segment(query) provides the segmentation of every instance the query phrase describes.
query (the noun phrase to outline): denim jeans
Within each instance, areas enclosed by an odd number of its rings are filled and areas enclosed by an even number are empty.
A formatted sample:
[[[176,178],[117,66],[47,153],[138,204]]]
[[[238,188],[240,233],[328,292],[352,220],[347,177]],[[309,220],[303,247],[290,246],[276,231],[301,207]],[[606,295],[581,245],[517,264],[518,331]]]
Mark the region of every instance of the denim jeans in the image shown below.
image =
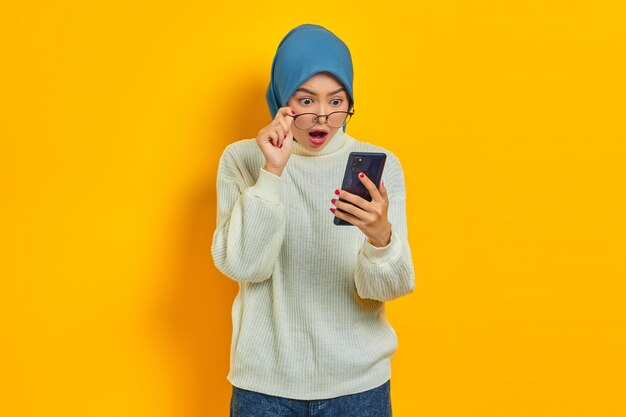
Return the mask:
[[[269,395],[243,389],[233,386],[233,390],[230,405],[230,417],[360,417],[392,417],[390,390],[390,379],[387,382],[376,388],[362,392],[333,398],[318,400],[304,400],[292,399]]]

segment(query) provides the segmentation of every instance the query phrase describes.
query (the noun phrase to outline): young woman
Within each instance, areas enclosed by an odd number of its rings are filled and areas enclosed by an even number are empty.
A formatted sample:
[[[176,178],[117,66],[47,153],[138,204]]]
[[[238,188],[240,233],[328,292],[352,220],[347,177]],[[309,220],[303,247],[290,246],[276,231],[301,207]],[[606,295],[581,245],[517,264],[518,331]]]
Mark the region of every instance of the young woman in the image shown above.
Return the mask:
[[[292,29],[279,44],[272,66],[271,77],[266,96],[273,120],[260,130],[256,138],[238,141],[226,147],[220,159],[217,180],[218,208],[216,229],[213,237],[212,252],[217,269],[241,285],[231,308],[233,329],[228,380],[233,384],[231,417],[290,416],[391,416],[390,386],[391,358],[397,348],[396,332],[386,319],[384,303],[414,291],[414,274],[407,234],[404,178],[399,159],[385,149],[353,138],[344,131],[354,110],[352,61],[348,47],[333,33],[318,25],[306,24]],[[383,152],[388,156],[379,189],[364,175],[360,178],[372,197],[371,202],[340,189],[348,155],[352,151]],[[355,226],[336,226],[333,221],[335,215]]]

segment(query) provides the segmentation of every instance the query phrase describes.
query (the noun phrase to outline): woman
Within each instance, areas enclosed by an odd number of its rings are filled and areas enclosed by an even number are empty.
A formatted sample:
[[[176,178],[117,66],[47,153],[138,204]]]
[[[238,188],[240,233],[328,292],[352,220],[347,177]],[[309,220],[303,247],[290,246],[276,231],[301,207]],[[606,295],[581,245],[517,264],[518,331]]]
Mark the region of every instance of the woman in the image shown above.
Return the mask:
[[[305,416],[314,411],[317,416],[391,416],[390,387],[391,358],[397,348],[397,335],[386,319],[384,303],[414,291],[414,274],[407,234],[403,170],[397,158],[383,148],[357,140],[344,132],[354,105],[352,60],[347,46],[331,32],[318,25],[305,24],[292,29],[279,44],[272,66],[271,77],[266,96],[273,121],[260,130],[256,138],[239,141],[227,146],[220,159],[217,182],[218,203],[217,226],[213,237],[212,254],[219,271],[241,284],[232,308],[233,331],[228,379],[233,386],[230,416]],[[348,155],[352,151],[384,152],[388,157],[379,189],[365,175],[361,179],[373,198],[371,202],[339,189]],[[333,216],[347,220],[355,226],[335,226]]]

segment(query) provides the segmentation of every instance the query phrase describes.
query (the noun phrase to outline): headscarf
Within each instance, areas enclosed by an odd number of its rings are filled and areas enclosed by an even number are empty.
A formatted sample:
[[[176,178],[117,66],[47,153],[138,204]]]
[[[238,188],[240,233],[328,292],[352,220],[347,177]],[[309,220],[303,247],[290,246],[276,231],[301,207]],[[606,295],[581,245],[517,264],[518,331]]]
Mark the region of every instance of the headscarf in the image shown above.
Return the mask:
[[[343,85],[346,90],[350,100],[350,107],[354,106],[353,91],[353,71],[351,55],[347,45],[333,33],[320,25],[304,24],[291,29],[280,42],[273,60],[269,85],[266,93],[266,97],[272,119],[276,116],[278,109],[285,106],[295,91],[301,84],[314,75],[321,72],[328,72],[335,76]]]

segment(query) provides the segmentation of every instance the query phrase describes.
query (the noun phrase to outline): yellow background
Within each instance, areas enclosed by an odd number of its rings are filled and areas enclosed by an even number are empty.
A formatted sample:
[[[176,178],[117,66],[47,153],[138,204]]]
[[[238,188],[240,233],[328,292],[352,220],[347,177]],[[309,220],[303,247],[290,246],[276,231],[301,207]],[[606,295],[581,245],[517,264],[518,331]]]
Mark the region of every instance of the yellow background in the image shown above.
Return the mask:
[[[407,181],[410,236],[416,272],[416,292],[386,305],[401,344],[393,360],[392,397],[395,417],[616,417],[626,415],[626,155],[625,135],[626,15],[623,2],[559,1],[303,2],[224,2],[33,1],[3,0],[0,10],[0,416],[198,417],[227,415],[231,387],[226,379],[231,328],[230,307],[238,285],[215,270],[209,250],[215,223],[215,180],[218,157],[229,142],[252,137],[270,121],[264,95],[274,50],[288,30],[302,23],[323,24],[349,44],[355,65],[355,116],[347,131],[355,137],[386,147],[401,157]]]

